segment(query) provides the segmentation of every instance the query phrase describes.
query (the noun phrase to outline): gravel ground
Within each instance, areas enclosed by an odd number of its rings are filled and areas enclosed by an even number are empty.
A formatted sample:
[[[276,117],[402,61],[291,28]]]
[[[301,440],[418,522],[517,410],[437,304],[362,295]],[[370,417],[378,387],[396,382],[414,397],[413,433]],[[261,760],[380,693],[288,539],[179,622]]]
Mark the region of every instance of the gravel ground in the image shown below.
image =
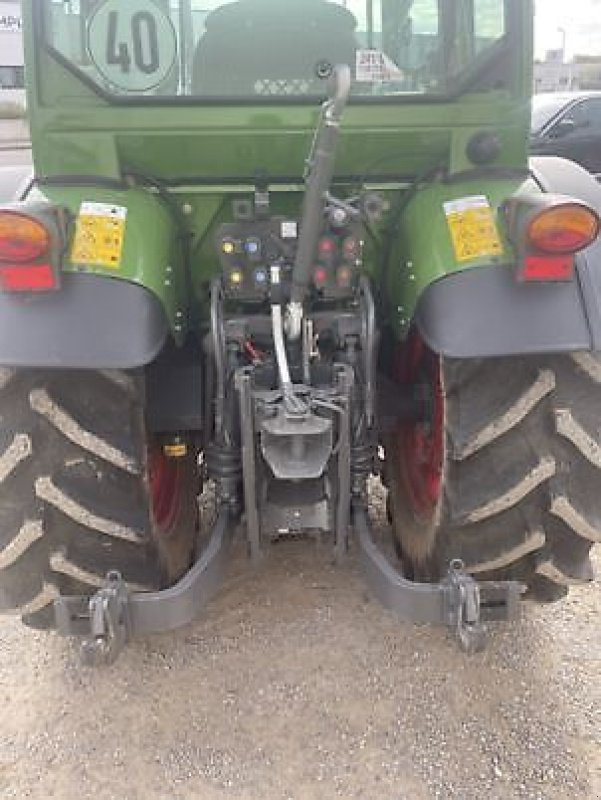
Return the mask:
[[[308,541],[275,545],[268,560],[254,572],[237,545],[226,585],[200,621],[176,634],[152,637],[131,646],[115,666],[96,672],[80,667],[75,647],[53,635],[28,632],[13,619],[0,619],[0,798],[186,800],[190,798],[259,800],[327,798],[505,800],[601,799],[601,585],[577,589],[566,602],[550,607],[527,607],[522,622],[493,629],[487,652],[467,659],[443,631],[402,625],[367,596],[353,554],[342,567],[332,567],[325,550]]]

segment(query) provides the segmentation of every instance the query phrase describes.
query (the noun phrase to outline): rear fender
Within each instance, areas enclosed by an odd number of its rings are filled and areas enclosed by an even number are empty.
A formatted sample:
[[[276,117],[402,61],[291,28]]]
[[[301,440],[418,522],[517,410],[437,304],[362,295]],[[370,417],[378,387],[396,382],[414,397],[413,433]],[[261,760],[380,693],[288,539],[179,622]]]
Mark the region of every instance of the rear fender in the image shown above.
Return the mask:
[[[567,283],[525,285],[517,282],[513,265],[468,270],[450,275],[430,285],[420,297],[413,320],[430,348],[448,357],[460,358],[567,352],[579,350],[601,350],[601,250],[601,246],[596,245],[577,259],[577,279]]]
[[[484,173],[479,179],[441,181],[422,187],[408,203],[401,216],[396,244],[388,263],[385,277],[386,297],[390,299],[388,320],[398,339],[406,336],[421,298],[431,285],[468,269],[474,270],[513,262],[513,248],[505,235],[503,225],[497,225],[500,248],[492,256],[490,248],[484,247],[471,258],[465,253],[457,254],[451,233],[450,215],[453,203],[483,202],[488,205],[490,214],[496,219],[505,200],[519,190],[524,178],[490,178]]]
[[[138,188],[120,190],[94,187],[45,187],[42,193],[36,189],[21,205],[25,213],[29,203],[39,202],[41,197],[66,210],[70,220],[68,242],[63,258],[60,290],[35,296],[0,294],[0,364],[8,366],[118,368],[139,367],[152,361],[161,350],[169,334],[180,344],[184,337],[189,298],[186,292],[181,237],[170,212],[156,196]],[[91,255],[84,263],[72,261],[71,254],[82,203],[102,203],[104,208],[120,208],[125,219],[120,258],[110,265]]]
[[[135,283],[107,278],[103,276],[66,274],[62,280],[60,291],[30,295],[0,294],[0,364],[13,367],[102,368],[128,369],[141,366],[153,360],[163,347],[169,330],[164,309],[157,297],[147,289]]]
[[[601,239],[576,256],[576,278],[568,283],[526,284],[517,282],[511,247],[504,237],[503,226],[499,225],[505,251],[503,259],[448,271],[422,288],[407,324],[415,323],[431,349],[450,357],[460,358],[567,352],[578,350],[601,350]],[[539,157],[531,161],[531,177],[506,195],[542,191],[568,195],[583,200],[601,212],[601,188],[588,172],[564,159]]]

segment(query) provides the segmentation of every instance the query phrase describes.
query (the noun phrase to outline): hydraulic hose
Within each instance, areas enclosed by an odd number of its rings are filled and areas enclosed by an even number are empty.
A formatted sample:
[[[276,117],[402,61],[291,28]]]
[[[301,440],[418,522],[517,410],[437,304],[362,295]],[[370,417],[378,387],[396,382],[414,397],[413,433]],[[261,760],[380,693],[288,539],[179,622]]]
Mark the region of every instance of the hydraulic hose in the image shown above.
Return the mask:
[[[342,115],[347,104],[351,86],[351,72],[348,65],[337,65],[333,72],[333,88],[330,98],[324,103],[307,167],[305,192],[301,216],[299,242],[293,269],[291,297],[289,312],[292,319],[292,325],[288,332],[291,339],[296,339],[301,335],[302,305],[308,286],[317,243],[321,229],[327,194],[330,188],[333,176]]]
[[[281,304],[271,306],[273,340],[280,384],[283,390],[286,391],[290,389],[292,384],[286,352],[283,331],[283,318]]]
[[[303,415],[307,410],[306,405],[295,393],[290,373],[285,343],[282,307],[279,302],[272,302],[271,309],[272,332],[279,382],[283,394],[286,410],[292,414]],[[272,265],[272,286],[279,287],[280,281],[280,268]]]
[[[216,382],[215,421],[214,427],[216,439],[220,439],[223,433],[224,427],[226,368],[224,357],[225,349],[225,344],[223,340],[223,331],[221,313],[221,282],[216,278],[211,284],[211,303],[210,307],[211,325],[211,334],[213,354],[215,364]]]

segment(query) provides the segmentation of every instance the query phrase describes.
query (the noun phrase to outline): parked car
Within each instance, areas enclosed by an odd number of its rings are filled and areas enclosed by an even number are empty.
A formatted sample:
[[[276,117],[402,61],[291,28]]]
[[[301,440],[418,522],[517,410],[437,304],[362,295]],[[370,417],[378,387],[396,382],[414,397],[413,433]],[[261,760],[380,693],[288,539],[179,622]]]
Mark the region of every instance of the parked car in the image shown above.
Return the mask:
[[[544,93],[533,97],[531,136],[530,142],[531,152],[538,154],[555,155],[565,157],[577,162],[595,174],[601,174],[601,91],[586,92]]]

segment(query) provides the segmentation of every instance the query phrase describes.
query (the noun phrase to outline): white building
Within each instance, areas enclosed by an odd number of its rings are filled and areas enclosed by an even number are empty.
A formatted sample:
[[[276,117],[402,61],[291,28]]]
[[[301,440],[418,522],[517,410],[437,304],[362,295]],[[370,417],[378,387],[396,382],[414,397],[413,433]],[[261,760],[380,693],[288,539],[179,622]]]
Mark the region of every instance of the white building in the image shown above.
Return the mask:
[[[601,58],[576,57],[572,62],[566,63],[563,59],[563,51],[548,51],[545,61],[534,63],[534,89],[536,93],[549,92],[563,92],[575,90],[596,90],[601,89]]]
[[[24,80],[24,62],[22,38],[22,16],[19,2],[0,0],[0,103],[7,102],[16,102],[24,106],[25,101]]]

